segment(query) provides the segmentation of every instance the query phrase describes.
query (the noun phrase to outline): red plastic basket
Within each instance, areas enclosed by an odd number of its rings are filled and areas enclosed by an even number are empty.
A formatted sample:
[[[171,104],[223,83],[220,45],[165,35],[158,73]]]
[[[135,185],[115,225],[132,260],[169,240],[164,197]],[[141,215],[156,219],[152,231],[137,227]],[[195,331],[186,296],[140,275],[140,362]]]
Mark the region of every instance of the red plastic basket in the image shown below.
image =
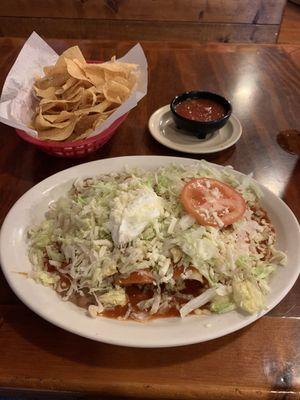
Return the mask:
[[[30,143],[33,144],[43,151],[51,155],[59,157],[74,158],[78,158],[86,156],[89,154],[94,152],[100,148],[114,135],[116,130],[119,126],[127,117],[129,113],[127,113],[122,116],[116,120],[105,130],[99,134],[92,137],[81,140],[70,142],[44,141],[39,140],[32,137],[25,132],[21,130],[16,129],[16,132],[21,138]],[[102,62],[100,61],[90,60],[87,62],[92,64]]]
[[[16,133],[23,139],[28,142],[36,146],[43,151],[49,154],[60,157],[75,158],[83,157],[97,150],[103,146],[114,134],[119,125],[127,118],[128,112],[113,122],[109,127],[99,134],[85,139],[71,142],[43,141],[37,139],[31,136],[25,132],[21,130],[16,129]]]

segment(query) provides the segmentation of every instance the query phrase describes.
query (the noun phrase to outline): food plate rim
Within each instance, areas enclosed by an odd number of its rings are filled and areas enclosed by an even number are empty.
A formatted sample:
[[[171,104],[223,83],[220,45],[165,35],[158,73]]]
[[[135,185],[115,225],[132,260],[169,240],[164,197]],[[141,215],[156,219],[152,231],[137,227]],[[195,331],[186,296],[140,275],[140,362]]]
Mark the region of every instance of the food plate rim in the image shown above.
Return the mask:
[[[20,288],[16,281],[16,274],[8,263],[8,249],[13,247],[11,239],[8,234],[14,221],[14,217],[20,207],[26,210],[26,199],[35,194],[40,194],[40,203],[44,200],[43,195],[54,189],[58,191],[58,187],[79,177],[95,176],[101,174],[101,165],[104,170],[106,164],[111,165],[114,172],[120,170],[128,163],[135,167],[143,167],[143,162],[148,165],[145,169],[149,170],[154,168],[172,163],[191,164],[200,160],[181,157],[144,155],[140,156],[124,156],[93,161],[71,167],[52,175],[35,185],[20,197],[10,209],[3,223],[0,234],[0,259],[2,270],[12,290],[23,303],[42,318],[61,328],[78,335],[98,341],[116,345],[146,348],[173,347],[187,345],[206,341],[220,337],[236,331],[250,324],[264,315],[277,305],[287,294],[293,286],[297,279],[300,271],[300,248],[295,246],[295,256],[296,264],[293,268],[293,273],[286,285],[268,307],[258,314],[249,316],[243,316],[232,326],[225,326],[219,331],[210,332],[209,328],[200,332],[191,332],[185,337],[186,329],[197,324],[202,320],[202,328],[211,320],[205,316],[194,316],[184,319],[190,322],[188,326],[179,318],[166,319],[171,326],[166,328],[172,333],[172,328],[179,328],[180,337],[173,336],[160,338],[155,336],[155,330],[159,328],[157,320],[144,324],[132,321],[118,321],[100,317],[95,320],[108,323],[108,327],[117,332],[113,338],[106,331],[103,335],[97,327],[91,332],[87,331],[84,327],[68,326],[67,322],[56,316],[49,316],[45,310],[41,310],[38,303],[33,301]],[[264,186],[257,182],[266,194],[276,199],[280,208],[285,214],[293,226],[295,243],[300,242],[300,231],[298,221],[288,206],[277,196]],[[144,329],[147,325],[150,333],[154,334],[153,338],[148,336],[143,340],[141,333],[147,334]],[[211,166],[221,169],[225,166],[209,162]],[[246,175],[233,169],[234,174],[239,177]],[[79,318],[80,313],[79,308],[72,305]],[[95,173],[84,173],[84,170],[95,171]],[[127,337],[122,335],[122,331],[126,332]],[[238,313],[234,311],[223,315]],[[65,306],[68,302],[61,302]],[[52,294],[57,294],[50,289]],[[122,329],[123,325],[126,329]]]
[[[219,152],[227,149],[231,147],[236,144],[239,140],[242,134],[242,126],[239,120],[233,112],[225,125],[221,130],[225,128],[231,122],[233,129],[237,129],[236,134],[235,132],[236,137],[232,140],[225,141],[225,144],[218,145],[214,145],[213,148],[205,150],[206,149],[200,150],[197,147],[193,148],[194,143],[190,143],[190,149],[186,148],[187,144],[178,144],[168,139],[164,139],[164,136],[161,134],[159,126],[159,121],[161,121],[163,115],[170,111],[170,105],[165,105],[153,112],[148,121],[148,128],[152,137],[165,147],[175,150],[179,151],[186,154],[211,154]],[[159,117],[158,124],[156,122]],[[170,144],[166,143],[170,141]]]

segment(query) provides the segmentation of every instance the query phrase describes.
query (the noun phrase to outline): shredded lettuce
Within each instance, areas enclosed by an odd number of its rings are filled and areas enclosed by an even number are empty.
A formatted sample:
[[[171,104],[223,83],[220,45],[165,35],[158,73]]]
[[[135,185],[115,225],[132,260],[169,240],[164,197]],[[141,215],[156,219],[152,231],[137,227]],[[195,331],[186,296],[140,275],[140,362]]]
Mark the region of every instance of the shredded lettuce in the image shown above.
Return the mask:
[[[210,305],[210,309],[213,313],[217,313],[219,314],[228,312],[236,309],[237,307],[232,296],[226,295],[220,296],[222,295],[216,295]]]
[[[96,308],[90,308],[93,315],[98,308],[127,304],[126,291],[115,284],[114,276],[127,276],[140,270],[150,271],[155,279],[156,291],[152,298],[138,304],[143,313],[153,314],[164,309],[170,304],[171,294],[184,288],[186,279],[195,279],[206,284],[204,293],[197,297],[186,299],[186,303],[180,310],[182,317],[204,306],[214,313],[228,312],[237,308],[250,313],[256,313],[263,309],[271,275],[281,265],[286,265],[286,255],[275,247],[275,234],[270,223],[260,216],[258,203],[262,193],[251,176],[237,177],[231,167],[217,168],[204,161],[185,166],[172,164],[150,171],[124,169],[121,173],[106,174],[93,178],[76,180],[70,192],[51,204],[41,224],[28,228],[29,244],[29,258],[33,266],[32,277],[40,284],[57,287],[60,273],[66,275],[71,283],[64,298],[69,299],[74,294],[94,296]],[[201,226],[184,210],[178,197],[185,183],[196,177],[212,177],[230,185],[243,195],[248,207],[242,218],[227,229]],[[126,230],[126,242],[119,244],[113,234],[115,220],[119,221],[118,233],[120,237],[120,225],[125,230],[131,228],[131,235]],[[175,268],[181,268],[182,272],[178,279],[174,279]],[[159,292],[163,284],[167,287],[167,293]],[[55,272],[48,272],[47,263]],[[135,204],[134,213],[130,208],[130,204]],[[152,204],[147,201],[151,193]],[[160,208],[156,213],[154,207]],[[124,214],[127,219],[125,225]],[[144,196],[143,202],[140,195]]]

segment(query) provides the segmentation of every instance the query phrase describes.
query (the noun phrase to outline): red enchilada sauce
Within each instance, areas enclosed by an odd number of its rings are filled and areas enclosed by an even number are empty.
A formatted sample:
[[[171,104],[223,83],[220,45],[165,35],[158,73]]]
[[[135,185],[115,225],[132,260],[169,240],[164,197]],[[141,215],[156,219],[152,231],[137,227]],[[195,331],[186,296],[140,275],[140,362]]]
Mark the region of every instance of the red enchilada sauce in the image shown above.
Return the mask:
[[[221,119],[226,115],[226,111],[224,107],[219,103],[211,99],[199,98],[195,98],[193,99],[189,99],[185,100],[178,104],[175,108],[176,113],[185,118],[196,121],[207,122]]]
[[[129,301],[132,312],[132,314],[127,318],[132,319],[136,319],[132,316],[136,313],[142,313],[138,306],[138,304],[140,301],[149,299],[153,297],[153,285],[149,284],[146,285],[134,285],[125,287],[126,295]],[[174,294],[173,300],[170,302],[170,306],[162,312],[157,313],[148,317],[147,319],[152,319],[172,317],[180,317],[180,313],[178,307],[175,305],[184,305],[188,300]],[[202,283],[198,281],[194,280],[185,280],[185,288],[180,291],[181,294],[189,294],[195,297],[200,295],[205,289]],[[125,316],[128,309],[128,305],[123,306],[116,306],[110,309],[104,310],[101,315],[110,318],[121,318]],[[164,292],[164,287],[162,284],[162,292]]]
[[[138,306],[138,302],[152,298],[154,293],[153,281],[150,277],[151,272],[147,270],[142,270],[143,274],[139,275],[135,272],[125,279],[116,279],[117,283],[124,287],[128,303],[124,306],[115,306],[104,310],[100,315],[110,318],[121,319],[128,315],[128,307],[130,307],[131,312],[127,319],[137,320],[134,315],[142,312]],[[177,295],[175,292],[172,300],[167,308],[153,315],[147,317],[147,320],[151,319],[173,317],[180,317],[179,307],[185,304],[189,300],[181,295],[191,295],[195,297],[199,296],[205,289],[207,285],[193,279],[186,279],[184,286]],[[83,289],[84,295],[72,294],[69,300],[78,306],[86,309],[96,301],[93,296],[89,294],[87,290]],[[69,277],[59,272],[54,266],[50,265],[49,260],[44,261],[45,268],[48,272],[57,274],[60,278],[60,294],[69,289],[70,283]],[[175,266],[173,278],[177,280],[183,272],[183,267]],[[165,290],[165,285],[161,285],[162,294]],[[197,271],[191,265],[190,269]]]

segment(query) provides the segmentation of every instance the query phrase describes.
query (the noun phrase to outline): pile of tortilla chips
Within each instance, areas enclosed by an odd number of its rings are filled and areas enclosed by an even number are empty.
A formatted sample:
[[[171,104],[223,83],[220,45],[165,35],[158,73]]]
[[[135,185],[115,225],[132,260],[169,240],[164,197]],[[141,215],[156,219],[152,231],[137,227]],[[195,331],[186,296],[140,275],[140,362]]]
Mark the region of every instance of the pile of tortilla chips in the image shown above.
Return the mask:
[[[45,77],[35,79],[34,88],[35,94],[39,101],[35,114],[32,120],[32,126],[38,133],[38,138],[42,140],[71,141],[85,138],[123,103],[129,96],[137,80],[137,71],[138,65],[118,62],[113,58],[109,62],[98,64],[87,64],[79,48],[75,46],[65,51],[59,58],[54,66],[49,66],[44,68]]]

